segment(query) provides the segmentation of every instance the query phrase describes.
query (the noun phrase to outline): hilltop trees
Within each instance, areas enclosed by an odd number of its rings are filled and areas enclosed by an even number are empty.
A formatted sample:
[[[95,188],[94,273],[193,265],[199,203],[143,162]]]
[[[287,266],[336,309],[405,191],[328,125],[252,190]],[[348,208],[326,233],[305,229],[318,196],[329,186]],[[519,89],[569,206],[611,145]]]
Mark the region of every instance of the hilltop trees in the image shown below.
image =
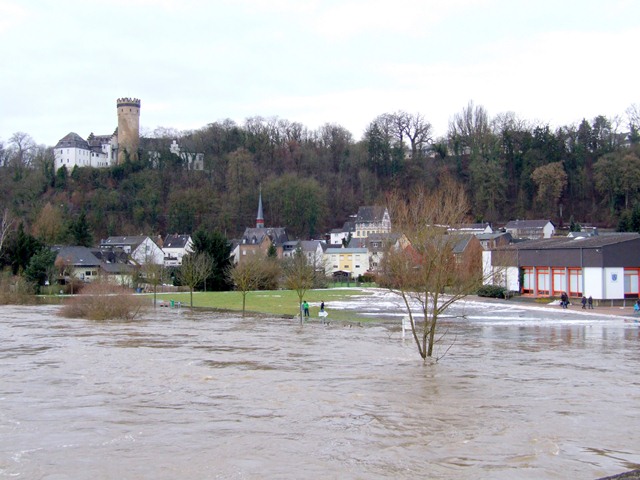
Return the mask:
[[[558,223],[561,204],[568,217],[572,215],[580,222],[612,227],[639,200],[634,185],[640,126],[638,107],[633,105],[627,111],[623,121],[599,116],[553,129],[548,125],[523,121],[510,112],[491,116],[483,106],[470,102],[453,116],[445,136],[434,140],[429,114],[398,111],[376,115],[358,140],[344,127],[329,122],[314,131],[295,121],[274,118],[252,117],[241,124],[226,119],[192,131],[158,129],[140,143],[146,153],[137,161],[107,169],[74,168],[54,170],[53,149],[36,145],[27,133],[17,132],[0,146],[0,185],[11,217],[22,219],[25,231],[47,242],[64,241],[66,235],[76,236],[66,229],[85,212],[86,229],[94,239],[115,235],[160,234],[202,230],[224,232],[228,238],[234,238],[255,221],[256,193],[262,184],[267,225],[287,227],[292,237],[317,238],[328,230],[342,225],[359,206],[380,203],[388,192],[424,185],[434,189],[441,174],[449,174],[461,184],[470,200],[470,219],[502,222],[514,218],[536,218],[549,216]],[[185,170],[187,154],[204,154],[204,171]],[[171,145],[176,139],[183,155],[172,153]],[[616,172],[608,178],[603,171]]]

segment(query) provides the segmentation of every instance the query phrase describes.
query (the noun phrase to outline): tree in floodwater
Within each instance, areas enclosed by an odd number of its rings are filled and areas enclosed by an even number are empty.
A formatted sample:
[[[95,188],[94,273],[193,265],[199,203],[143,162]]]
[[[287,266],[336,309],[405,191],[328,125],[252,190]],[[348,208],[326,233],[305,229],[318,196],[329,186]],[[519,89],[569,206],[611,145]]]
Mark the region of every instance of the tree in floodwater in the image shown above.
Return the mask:
[[[300,317],[300,323],[303,324],[302,309],[302,302],[305,292],[312,288],[314,284],[316,273],[314,266],[308,263],[306,258],[300,249],[296,249],[294,255],[284,260],[282,265],[283,271],[283,282],[286,289],[293,290],[297,293],[299,300],[299,306],[298,310]]]
[[[178,272],[178,276],[180,283],[189,287],[190,293],[190,306],[193,307],[193,292],[196,286],[205,281],[212,273],[214,267],[212,258],[207,253],[192,253],[183,257],[182,264]]]
[[[229,280],[241,294],[242,298],[242,316],[245,317],[246,303],[246,296],[250,291],[272,289],[277,289],[277,279],[280,274],[280,269],[278,263],[272,258],[259,255],[253,255],[244,259],[238,264],[228,269],[227,274]]]
[[[449,179],[443,179],[436,190],[427,190],[423,187],[414,188],[406,197],[399,193],[391,195],[388,200],[388,206],[395,230],[406,238],[405,245],[397,245],[387,249],[381,263],[380,284],[401,296],[411,324],[412,334],[421,357],[425,360],[433,355],[439,319],[452,304],[477,290],[482,283],[482,257],[465,258],[456,253],[456,247],[462,239],[460,235],[447,233],[447,228],[465,223],[469,209],[463,187]],[[425,321],[418,321],[421,316]]]

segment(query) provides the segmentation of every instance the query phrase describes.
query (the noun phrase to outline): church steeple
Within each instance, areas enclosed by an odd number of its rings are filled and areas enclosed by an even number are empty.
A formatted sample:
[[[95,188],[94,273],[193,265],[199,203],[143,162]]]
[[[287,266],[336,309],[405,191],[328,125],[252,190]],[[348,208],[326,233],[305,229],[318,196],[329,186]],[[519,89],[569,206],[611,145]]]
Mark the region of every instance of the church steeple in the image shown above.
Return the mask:
[[[256,228],[264,228],[264,221],[263,210],[261,192],[261,187],[260,185],[259,200],[258,211],[256,221]]]

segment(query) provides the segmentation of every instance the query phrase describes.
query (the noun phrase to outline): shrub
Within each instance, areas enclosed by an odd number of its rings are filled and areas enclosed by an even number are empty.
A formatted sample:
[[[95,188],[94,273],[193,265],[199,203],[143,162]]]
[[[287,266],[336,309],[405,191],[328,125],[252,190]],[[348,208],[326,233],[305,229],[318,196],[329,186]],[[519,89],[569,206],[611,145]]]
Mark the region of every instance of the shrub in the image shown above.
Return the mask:
[[[13,275],[6,271],[0,275],[0,304],[6,305],[9,304],[32,304],[37,303],[37,298],[35,295],[35,286],[23,277],[18,275]]]
[[[505,288],[501,286],[491,285],[484,285],[479,288],[477,292],[476,292],[478,296],[484,297],[497,298],[507,298],[507,292]]]
[[[146,303],[144,297],[134,296],[132,290],[124,287],[103,282],[95,282],[85,286],[81,294],[69,299],[60,311],[60,315],[69,318],[84,318],[94,320],[100,320],[117,319],[130,320],[136,317]]]

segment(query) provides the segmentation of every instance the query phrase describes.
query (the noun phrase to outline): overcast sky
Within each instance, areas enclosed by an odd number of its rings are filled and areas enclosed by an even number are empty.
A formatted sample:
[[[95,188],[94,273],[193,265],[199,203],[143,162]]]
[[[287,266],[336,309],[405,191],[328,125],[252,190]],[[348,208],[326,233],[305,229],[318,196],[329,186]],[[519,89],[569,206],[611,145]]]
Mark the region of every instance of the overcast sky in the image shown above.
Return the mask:
[[[436,136],[445,135],[449,120],[471,101],[486,108],[491,117],[510,110],[523,119],[557,126],[579,122],[583,118],[623,116],[629,106],[640,103],[640,60],[640,0],[105,0],[0,0],[0,141],[6,142],[14,132],[26,132],[39,144],[52,145],[72,130],[82,136],[112,133],[117,124],[115,99],[122,97],[141,98],[141,127],[144,133],[158,128],[196,129],[227,117],[241,124],[251,116],[277,117],[302,123],[312,130],[327,122],[343,125],[359,140],[366,126],[379,114],[401,110],[421,114],[433,124]]]

